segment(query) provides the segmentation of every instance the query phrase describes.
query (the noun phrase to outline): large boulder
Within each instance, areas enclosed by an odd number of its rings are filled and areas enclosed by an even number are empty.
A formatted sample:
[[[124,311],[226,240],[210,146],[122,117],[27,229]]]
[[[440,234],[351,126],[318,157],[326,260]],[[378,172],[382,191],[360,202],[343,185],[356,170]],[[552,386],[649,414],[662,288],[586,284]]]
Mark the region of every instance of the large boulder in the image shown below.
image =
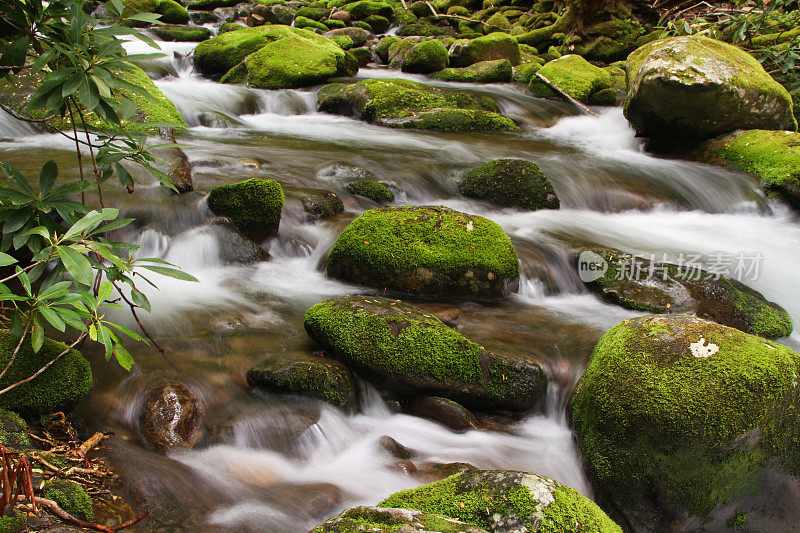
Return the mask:
[[[692,530],[712,511],[732,514],[738,497],[746,499],[758,491],[762,469],[786,470],[796,477],[800,463],[800,390],[797,386],[800,369],[800,355],[785,346],[689,315],[656,315],[625,320],[608,331],[597,344],[572,399],[572,419],[590,473],[600,494],[614,508],[622,510],[632,522],[642,522],[658,530]],[[687,518],[693,526],[677,527],[667,522]]]
[[[161,15],[160,22],[171,24],[187,24],[189,21],[189,11],[179,3],[174,0],[161,0],[155,10],[156,13]]]
[[[69,413],[88,395],[92,387],[93,381],[91,368],[87,360],[76,349],[68,350],[67,345],[46,338],[40,350],[34,353],[31,347],[30,338],[25,338],[11,365],[0,380],[0,390],[30,377],[57,356],[66,350],[68,351],[43,372],[33,379],[0,395],[0,408],[7,409],[27,418],[35,418],[57,412]],[[0,330],[0,368],[6,368],[16,347],[8,330]]]
[[[788,131],[761,130],[737,131],[737,132],[707,141],[702,146],[700,156],[704,161],[712,163],[721,163],[738,170],[750,173],[758,177],[764,190],[769,194],[778,196],[800,211],[800,134]]]
[[[621,528],[610,519],[596,504],[573,489],[541,475],[515,471],[491,470],[470,470],[417,488],[396,493],[381,502],[378,507],[408,508],[447,516],[484,529],[492,533],[515,532],[519,533],[550,532],[593,533],[622,533]]]
[[[627,308],[650,313],[690,313],[745,332],[769,338],[788,337],[792,331],[792,321],[787,311],[777,304],[766,299],[762,294],[731,278],[720,273],[712,274],[694,266],[655,262],[611,249],[597,249],[581,255],[580,267],[594,257],[609,268],[595,279],[586,278],[588,287],[610,301]]]
[[[382,389],[388,390],[403,398],[419,396],[439,396],[454,400],[468,407],[480,410],[504,409],[518,411],[531,408],[546,387],[546,377],[538,365],[521,360],[505,358],[488,352],[424,311],[401,301],[384,298],[359,296],[344,296],[328,300],[312,307],[305,315],[304,326],[311,338]]]
[[[165,379],[155,384],[147,391],[140,409],[139,424],[139,432],[143,442],[147,446],[160,452],[164,452],[175,449],[185,449],[192,448],[199,440],[202,434],[202,411],[195,395],[184,383],[173,379]]]
[[[464,67],[478,62],[502,59],[510,60],[512,66],[520,63],[520,53],[518,41],[512,36],[502,32],[495,32],[478,38],[472,39],[465,43],[455,43],[451,49],[451,62],[453,66]]]
[[[359,47],[363,45],[374,36],[368,31],[362,28],[356,27],[347,27],[345,28],[340,28],[327,31],[324,35],[325,38],[331,39],[338,36],[345,36],[351,39],[354,47]]]
[[[448,63],[448,53],[446,48],[440,40],[432,39],[414,45],[403,58],[402,69],[404,72],[421,73],[425,74],[439,71],[447,67]]]
[[[370,286],[416,294],[476,297],[486,299],[503,298],[516,287],[519,271],[517,255],[508,237],[497,224],[483,217],[455,211],[445,207],[388,207],[367,211],[348,225],[336,240],[327,258],[327,272],[333,277]]]
[[[207,199],[209,209],[216,215],[227,217],[242,234],[255,241],[260,242],[267,238],[276,234],[279,227],[284,199],[283,191],[280,185],[274,180],[262,178],[253,178],[236,183],[223,185],[212,188]]]
[[[463,92],[448,91],[410,80],[396,79],[370,79],[351,84],[334,83],[322,87],[318,94],[318,106],[321,111],[348,116],[389,127],[444,131],[515,131],[520,129],[512,120],[497,113],[498,106],[491,98],[473,95]]]
[[[570,54],[548,62],[540,69],[538,73],[574,99],[587,104],[591,97],[602,90],[610,88],[612,80],[610,74],[602,68],[594,66],[578,55]],[[545,98],[557,98],[558,96],[549,86],[536,76],[532,76],[529,87],[535,96]]]
[[[757,60],[741,49],[729,44],[702,36],[681,36],[654,41],[639,48],[630,55],[627,61],[627,77],[629,92],[624,105],[625,115],[640,135],[655,138],[709,138],[738,129],[796,129],[796,124],[792,112],[792,100],[786,89],[769,76]]]
[[[433,79],[449,81],[480,83],[507,82],[511,81],[513,73],[513,68],[510,62],[506,59],[501,59],[497,60],[484,61],[473,64],[467,67],[459,68],[446,68],[431,75]]]
[[[358,506],[346,510],[314,528],[310,533],[338,533],[353,532],[392,533],[398,531],[405,533],[488,533],[484,530],[459,521],[432,514],[411,509],[383,508],[364,506]]]
[[[489,201],[501,206],[520,207],[531,210],[559,208],[560,203],[552,185],[536,164],[529,161],[518,159],[502,159],[488,162],[480,165],[466,172],[462,177],[458,185],[459,192],[466,196]]]
[[[350,13],[352,17],[358,20],[364,20],[370,16],[376,15],[388,18],[392,18],[394,15],[393,7],[390,3],[372,0],[359,0],[359,1],[346,4],[341,7],[342,10]]]

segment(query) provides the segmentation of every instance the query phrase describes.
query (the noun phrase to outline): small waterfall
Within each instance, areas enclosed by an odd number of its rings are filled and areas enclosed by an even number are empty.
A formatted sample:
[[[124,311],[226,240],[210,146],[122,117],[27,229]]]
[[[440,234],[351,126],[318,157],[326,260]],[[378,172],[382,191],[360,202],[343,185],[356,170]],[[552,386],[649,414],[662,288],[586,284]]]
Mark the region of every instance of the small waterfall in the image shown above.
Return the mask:
[[[34,135],[41,132],[36,127],[31,124],[19,120],[13,117],[4,111],[0,109],[0,140],[5,139],[13,139],[19,137]]]

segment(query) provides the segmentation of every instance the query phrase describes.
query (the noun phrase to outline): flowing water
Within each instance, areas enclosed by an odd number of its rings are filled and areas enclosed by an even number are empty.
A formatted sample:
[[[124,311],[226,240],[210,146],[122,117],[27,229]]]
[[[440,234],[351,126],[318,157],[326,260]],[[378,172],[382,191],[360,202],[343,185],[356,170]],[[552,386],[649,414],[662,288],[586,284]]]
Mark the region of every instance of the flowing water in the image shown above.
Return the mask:
[[[595,343],[608,327],[637,313],[605,304],[585,291],[574,269],[572,251],[577,245],[604,245],[644,254],[699,254],[707,260],[717,253],[759,255],[757,276],[746,282],[783,307],[800,323],[800,271],[797,266],[800,225],[796,216],[780,204],[763,199],[751,177],[702,164],[657,158],[644,152],[618,108],[599,110],[598,116],[576,116],[562,104],[532,98],[519,86],[438,84],[493,95],[506,114],[524,124],[524,132],[512,134],[451,134],[393,130],[315,111],[315,90],[264,91],[215,83],[193,75],[185,44],[163,43],[168,57],[145,65],[162,91],[174,101],[191,129],[178,138],[192,166],[196,193],[175,197],[150,178],[137,174],[136,195],[109,190],[108,201],[139,220],[127,237],[142,245],[142,255],[162,257],[198,277],[199,284],[152,276],[159,289],[148,292],[154,311],[142,321],[167,349],[169,361],[144,346],[130,346],[137,363],[131,375],[95,357],[95,389],[83,409],[96,426],[117,432],[111,458],[129,490],[161,506],[148,530],[301,532],[347,506],[374,503],[394,492],[423,483],[380,446],[381,437],[389,436],[416,452],[415,464],[463,462],[482,468],[518,469],[544,474],[592,496],[566,417],[566,401]],[[400,205],[436,204],[482,215],[499,223],[511,237],[520,257],[523,275],[518,292],[503,304],[446,303],[461,310],[457,329],[488,349],[540,362],[552,378],[544,405],[520,419],[498,423],[500,429],[455,433],[433,422],[399,413],[374,390],[362,383],[359,412],[345,413],[309,400],[250,393],[244,381],[245,370],[265,357],[313,350],[301,324],[306,308],[328,297],[369,290],[328,279],[320,269],[329,247],[345,224],[374,204],[346,193],[332,164],[363,166],[394,185]],[[279,236],[265,244],[272,260],[249,266],[226,264],[203,197],[211,187],[255,176],[272,176],[284,185],[288,194]],[[138,412],[147,383],[166,375],[177,375],[194,389],[205,409],[205,434],[198,448],[164,457],[144,450],[136,442]],[[458,196],[456,185],[460,172],[482,162],[507,156],[535,161],[551,180],[561,201],[561,210],[529,212],[497,208]],[[33,176],[43,160],[55,159],[64,174],[76,174],[76,161],[66,138],[41,133],[0,115],[0,155]],[[328,221],[309,221],[299,203],[298,192],[308,188],[331,190],[342,195],[347,213]],[[385,69],[367,69],[358,76],[420,78]],[[800,335],[783,341],[797,348]],[[129,316],[113,317],[134,327]]]

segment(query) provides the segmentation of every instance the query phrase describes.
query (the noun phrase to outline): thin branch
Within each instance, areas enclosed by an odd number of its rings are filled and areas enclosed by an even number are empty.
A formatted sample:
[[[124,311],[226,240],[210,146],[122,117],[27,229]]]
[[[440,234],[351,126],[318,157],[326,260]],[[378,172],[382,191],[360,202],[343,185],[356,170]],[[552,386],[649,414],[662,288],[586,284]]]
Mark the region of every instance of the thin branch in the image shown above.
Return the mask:
[[[7,364],[0,374],[0,380],[4,376],[13,363],[21,347],[26,336],[27,330],[31,325],[30,323],[24,328],[23,333],[14,350]]]
[[[138,316],[136,309],[138,306],[127,298],[116,282],[112,282],[113,286],[118,292],[123,300],[129,307],[133,316],[144,335],[152,342],[154,347],[160,352],[169,365],[174,366],[167,356],[165,349],[161,346],[158,343],[149,333],[145,328]]]
[[[27,266],[23,268],[19,271],[1,280],[0,279],[0,283],[4,283],[18,276],[22,273],[28,270],[45,261],[41,260]]]
[[[71,515],[65,511],[55,502],[51,500],[39,497],[35,497],[33,501],[49,510],[57,516],[80,527],[106,533],[114,533],[137,523],[149,515],[155,505],[150,507],[137,517],[116,526],[107,526],[83,521]]]
[[[97,186],[99,201],[102,208],[105,208],[101,188],[100,177],[98,171],[93,147],[84,115],[80,108],[76,104],[76,109],[81,119],[83,129],[87,139],[87,143],[89,147],[93,170]]]
[[[88,335],[85,331],[65,350],[60,353],[29,377],[12,384],[0,390],[0,395],[1,395],[19,386],[32,380],[45,371],[63,356],[71,350],[84,338]]]
[[[42,119],[35,119],[23,116],[17,113],[12,109],[4,104],[0,100],[0,108],[5,112],[14,118],[18,120],[30,123],[37,124],[45,123],[57,116],[57,113],[54,113]]]
[[[85,180],[83,169],[82,160],[82,156],[79,144],[78,143],[78,136],[77,129],[75,123],[74,116],[72,108],[72,104],[68,99],[67,105],[70,113],[70,117],[73,131],[75,138],[76,148],[76,152],[79,166],[80,176],[80,180],[83,181]],[[81,203],[85,206],[85,191],[81,190]]]

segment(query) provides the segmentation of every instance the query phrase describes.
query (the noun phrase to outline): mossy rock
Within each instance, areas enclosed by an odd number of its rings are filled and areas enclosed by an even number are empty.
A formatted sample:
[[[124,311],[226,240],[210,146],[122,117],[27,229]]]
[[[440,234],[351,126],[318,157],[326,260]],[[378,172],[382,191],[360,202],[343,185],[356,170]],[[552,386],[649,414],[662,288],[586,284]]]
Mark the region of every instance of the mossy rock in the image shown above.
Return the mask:
[[[0,532],[5,533],[21,533],[28,530],[27,527],[28,518],[24,512],[18,508],[11,511],[7,514],[0,517]]]
[[[272,357],[253,366],[246,374],[247,382],[251,387],[272,393],[283,394],[295,394],[319,399],[340,408],[354,407],[355,403],[355,385],[349,370],[338,360],[324,356],[323,352],[323,356],[307,354],[285,354]]]
[[[189,13],[187,9],[177,2],[173,0],[161,0],[155,10],[155,12],[161,15],[160,22],[171,24],[185,24],[189,22]]]
[[[0,395],[0,408],[9,410],[29,419],[57,412],[69,413],[88,395],[92,387],[92,372],[89,364],[78,351],[73,349],[61,357],[46,370],[32,380]],[[67,345],[46,338],[39,352],[33,353],[29,339],[24,340],[15,358],[14,362],[0,381],[0,388],[4,388],[23,379],[30,377],[59,354],[67,349]],[[0,365],[5,369],[16,346],[7,330],[0,330]]]
[[[412,48],[423,41],[423,37],[407,37],[390,43],[387,52],[387,61],[390,67],[400,69],[405,61],[405,57]]]
[[[702,146],[702,158],[709,162],[726,164],[734,169],[749,173],[758,177],[764,190],[769,194],[778,196],[796,209],[800,211],[800,134],[787,131],[761,130],[738,131],[730,135],[708,141]]]
[[[226,33],[243,29],[247,29],[243,24],[228,22],[220,25],[218,31],[218,35]]]
[[[42,491],[42,496],[57,503],[59,507],[78,519],[90,522],[94,522],[94,514],[92,506],[92,501],[84,489],[78,484],[72,481],[56,479],[46,482]]]
[[[355,19],[365,21],[368,17],[376,15],[390,19],[394,17],[394,10],[391,4],[372,0],[361,0],[361,1],[349,3],[342,6],[341,9],[350,13]]]
[[[211,30],[202,26],[167,25],[165,25],[152,26],[149,30],[154,33],[158,39],[166,41],[195,42],[200,42],[212,38]]]
[[[313,340],[379,388],[390,391],[402,399],[420,396],[438,396],[456,401],[470,408],[482,411],[500,409],[518,411],[529,409],[545,390],[547,378],[539,366],[520,359],[505,358],[488,352],[433,316],[416,307],[398,300],[358,295],[333,298],[312,307],[305,314],[304,327]]]
[[[396,493],[379,503],[379,507],[398,507],[415,509],[457,519],[492,532],[514,531],[521,533],[562,533],[621,533],[622,529],[616,524],[593,502],[573,489],[541,475],[514,471],[492,470],[470,470],[417,488]]]
[[[340,197],[333,192],[321,190],[313,190],[302,195],[300,199],[304,209],[313,219],[323,219],[330,218],[340,213],[344,212],[344,205]]]
[[[331,38],[341,35],[350,37],[356,47],[364,46],[368,40],[370,40],[373,36],[369,27],[365,28],[355,27],[348,27],[331,30],[325,33],[323,37]]]
[[[30,437],[26,434],[28,428],[27,423],[18,414],[6,409],[0,409],[0,444],[5,447],[18,450],[21,449],[27,449],[31,447],[31,442]]]
[[[435,79],[450,81],[481,83],[506,82],[511,81],[513,73],[513,68],[510,62],[506,59],[499,59],[501,60],[485,61],[475,63],[467,67],[459,68],[448,68],[432,74],[431,77]]]
[[[709,138],[738,129],[796,130],[797,125],[792,113],[792,101],[788,91],[770,76],[756,59],[738,47],[702,36],[681,36],[653,41],[634,51],[627,60],[627,77],[629,92],[624,105],[625,115],[640,135],[655,138]]]
[[[358,506],[346,510],[314,528],[310,533],[393,533],[400,530],[404,533],[487,533],[485,530],[451,519],[411,509],[382,508],[363,506]]]
[[[601,68],[594,66],[578,55],[570,54],[549,62],[539,69],[538,73],[557,86],[571,97],[583,103],[588,103],[591,96],[595,93],[611,86],[611,75]],[[546,98],[558,98],[554,91],[534,75],[531,79],[529,88],[535,96]]]
[[[371,62],[372,58],[372,53],[369,48],[363,47],[356,48],[351,48],[349,51],[355,58],[359,67],[362,68],[366,66]]]
[[[340,29],[346,27],[346,23],[340,20],[334,19],[325,19],[321,21],[326,27],[326,31],[333,29]]]
[[[589,99],[589,103],[592,105],[603,106],[613,106],[617,104],[618,100],[618,91],[613,88],[606,88],[592,94]]]
[[[442,26],[425,21],[420,22],[415,22],[403,25],[396,33],[400,37],[415,36],[431,37],[442,36],[456,36],[456,31],[450,26]]]
[[[796,477],[800,458],[800,390],[797,386],[800,355],[780,344],[689,315],[658,315],[625,320],[608,331],[597,344],[572,400],[572,419],[591,476],[602,495],[629,516],[651,508],[663,516],[695,515],[703,518],[716,507],[758,490],[760,472],[764,466],[786,470]]]
[[[425,74],[439,71],[447,67],[448,63],[448,52],[442,42],[436,39],[432,39],[414,45],[405,56],[403,60],[402,69],[404,72],[421,73]]]
[[[218,8],[232,7],[242,2],[239,0],[195,0],[187,4],[187,8],[190,10],[199,11],[211,11]]]
[[[494,31],[498,31],[499,30],[505,32],[511,29],[511,24],[504,14],[499,11],[488,18],[485,23]]]
[[[123,7],[123,17],[128,17],[140,13],[152,13],[158,8],[160,3],[159,0],[121,0]]]
[[[347,184],[346,189],[352,194],[362,196],[381,204],[394,201],[395,197],[392,191],[385,185],[373,180],[365,179],[361,179]]]
[[[536,74],[542,67],[542,63],[538,62],[529,62],[523,63],[514,68],[512,81],[528,84],[535,78]]]
[[[532,210],[545,209],[558,209],[560,205],[559,200],[552,185],[536,164],[529,161],[518,159],[502,159],[488,162],[480,165],[470,170],[463,175],[458,185],[459,192],[468,197],[486,200],[504,207],[519,207]]]
[[[576,46],[575,52],[590,61],[598,61],[606,63],[624,59],[639,45],[638,40],[646,33],[646,29],[634,19],[626,19],[614,18],[590,26],[584,31],[587,37],[586,44]]]
[[[505,33],[495,32],[484,36],[470,40],[464,44],[455,44],[451,51],[451,64],[456,67],[465,67],[479,62],[503,59],[509,60],[513,66],[520,63],[520,57],[519,44],[515,38]]]
[[[299,18],[307,18],[316,21],[320,21],[326,17],[329,13],[329,9],[322,7],[305,6],[298,9],[295,15],[295,21]]]
[[[338,35],[331,38],[331,40],[337,44],[341,48],[344,50],[350,50],[353,46],[353,40],[349,36],[343,35]]]
[[[382,38],[374,48],[376,55],[380,58],[383,63],[388,64],[389,60],[389,50],[390,46],[396,42],[401,41],[401,38],[394,36],[388,36]]]
[[[420,129],[443,131],[515,131],[519,129],[513,121],[496,113],[497,105],[492,99],[461,92],[446,91],[422,83],[399,79],[383,79],[379,80],[363,80],[353,84],[330,84],[321,88],[318,94],[318,107],[325,112],[349,116],[388,127]]]
[[[301,16],[297,16],[294,21],[294,27],[299,28],[307,28],[318,29],[323,32],[328,31],[328,27],[324,24],[306,17]]]
[[[372,28],[372,32],[376,34],[382,34],[389,30],[390,26],[390,20],[384,16],[378,15],[369,15],[364,21]]]
[[[777,304],[769,301],[760,293],[735,280],[723,275],[717,275],[689,266],[654,262],[615,250],[604,248],[591,251],[609,266],[602,276],[586,284],[609,301],[627,308],[652,313],[679,313],[690,312],[696,315],[745,332],[769,338],[788,337],[792,331],[792,321],[787,311]]]
[[[229,218],[240,232],[254,241],[259,242],[277,233],[281,217],[281,212],[284,202],[284,195],[281,186],[274,180],[262,178],[252,178],[241,182],[219,186],[212,188],[208,197],[208,207],[214,214]]]
[[[391,207],[367,211],[348,225],[335,242],[328,256],[328,273],[333,277],[366,285],[411,293],[445,296],[463,296],[494,299],[505,297],[516,285],[519,273],[517,255],[508,237],[496,223],[482,217],[459,212],[443,207]]]
[[[283,25],[272,25],[240,29],[221,34],[198,45],[194,51],[194,64],[198,71],[203,74],[215,76],[221,76],[240,63],[248,56],[267,44],[283,38],[296,35],[294,28]]]

